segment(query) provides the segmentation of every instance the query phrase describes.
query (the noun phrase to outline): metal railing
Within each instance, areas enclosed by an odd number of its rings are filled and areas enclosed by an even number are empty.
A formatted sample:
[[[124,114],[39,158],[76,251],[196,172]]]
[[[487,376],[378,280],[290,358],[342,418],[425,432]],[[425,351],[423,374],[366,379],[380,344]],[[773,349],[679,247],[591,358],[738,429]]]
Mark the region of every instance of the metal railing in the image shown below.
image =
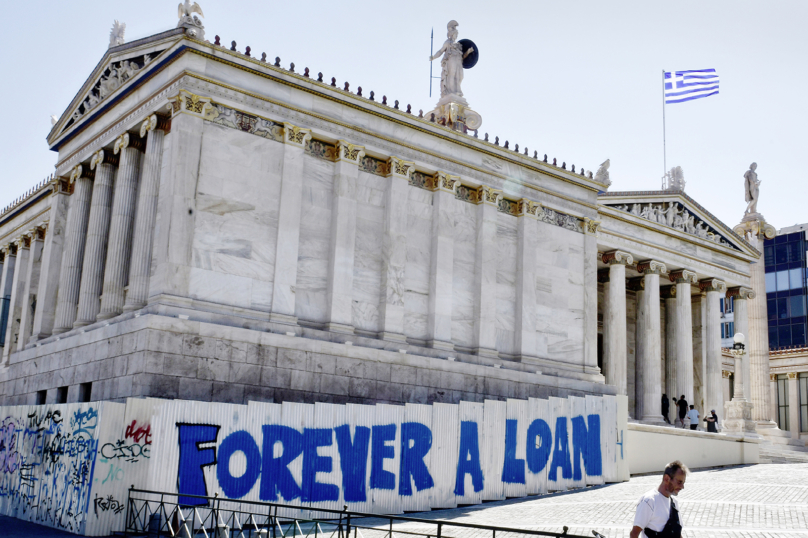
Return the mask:
[[[225,499],[217,496],[212,497],[183,495],[183,503],[198,502],[201,506],[190,506],[178,503],[178,494],[130,488],[127,502],[125,536],[200,538],[437,538],[520,538],[534,536],[573,538],[588,538],[583,536],[568,534],[566,525],[561,533],[417,518],[402,516],[373,514],[343,510],[326,509],[284,504]]]

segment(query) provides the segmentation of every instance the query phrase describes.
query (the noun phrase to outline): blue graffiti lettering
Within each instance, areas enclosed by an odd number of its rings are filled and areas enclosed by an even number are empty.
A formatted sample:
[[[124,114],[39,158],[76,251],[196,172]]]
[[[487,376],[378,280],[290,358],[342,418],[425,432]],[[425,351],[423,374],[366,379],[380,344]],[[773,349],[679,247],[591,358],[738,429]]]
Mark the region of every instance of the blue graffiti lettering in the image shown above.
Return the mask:
[[[573,439],[573,459],[574,463],[573,480],[581,480],[582,476],[581,467],[581,459],[583,459],[586,474],[590,476],[602,476],[602,458],[600,444],[600,416],[596,414],[589,414],[588,419],[589,426],[588,429],[583,417],[579,416],[572,418]]]
[[[396,456],[394,446],[385,444],[390,441],[394,441],[396,433],[396,424],[390,424],[388,425],[374,425],[372,428],[372,440],[370,485],[371,489],[379,489],[390,490],[395,489],[395,474],[383,469],[384,459],[392,459]]]
[[[567,479],[572,478],[572,468],[570,459],[568,433],[567,432],[567,417],[558,417],[556,421],[555,440],[555,448],[553,454],[551,466],[548,475],[549,480],[557,481],[557,471],[560,467],[562,471],[562,478]]]
[[[505,448],[503,469],[502,472],[502,481],[506,483],[512,483],[525,484],[525,460],[516,458],[518,420],[508,419],[506,422]]]
[[[234,498],[239,498],[247,494],[255,484],[261,471],[261,455],[259,449],[252,436],[246,431],[241,430],[232,433],[225,438],[219,447],[219,462],[217,466],[217,479],[221,488],[227,497]],[[230,471],[230,461],[232,456],[239,451],[243,453],[246,459],[246,468],[243,474],[237,477],[233,476]]]
[[[370,436],[371,432],[370,428],[363,426],[356,426],[352,444],[349,425],[343,425],[335,428],[342,475],[342,485],[345,502],[363,502],[367,501],[366,490],[366,475]]]
[[[401,441],[399,483],[399,495],[412,496],[412,481],[415,485],[415,488],[419,491],[434,487],[434,481],[423,459],[432,447],[432,432],[427,426],[414,422],[407,422],[401,424]]]
[[[260,499],[264,501],[277,501],[279,493],[287,502],[301,497],[302,491],[287,466],[303,452],[303,435],[291,427],[276,425],[266,425],[262,427],[263,437],[263,472],[261,478],[259,494]],[[276,458],[274,454],[275,443],[281,443],[282,453]]]
[[[332,446],[333,442],[332,428],[321,428],[315,429],[305,428],[303,438],[302,502],[334,501],[339,499],[339,487],[333,484],[318,483],[316,477],[317,472],[330,473],[333,467],[332,457],[328,456],[321,456],[317,453],[318,447]]]
[[[182,505],[203,505],[207,504],[205,500],[188,497],[184,495],[191,495],[208,496],[207,487],[204,476],[203,467],[216,464],[216,452],[214,447],[200,449],[199,445],[216,441],[220,427],[211,425],[189,424],[177,423],[179,448],[178,477],[178,490],[179,494],[178,503]]]
[[[543,419],[536,419],[529,425],[527,433],[526,458],[528,468],[532,473],[536,474],[542,471],[548,463],[553,444],[551,428]]]
[[[483,490],[484,478],[480,462],[480,456],[478,436],[478,426],[476,422],[468,421],[461,421],[459,453],[456,477],[456,483],[454,491],[455,495],[461,496],[465,495],[465,475],[470,474],[472,478],[472,482],[475,494]]]

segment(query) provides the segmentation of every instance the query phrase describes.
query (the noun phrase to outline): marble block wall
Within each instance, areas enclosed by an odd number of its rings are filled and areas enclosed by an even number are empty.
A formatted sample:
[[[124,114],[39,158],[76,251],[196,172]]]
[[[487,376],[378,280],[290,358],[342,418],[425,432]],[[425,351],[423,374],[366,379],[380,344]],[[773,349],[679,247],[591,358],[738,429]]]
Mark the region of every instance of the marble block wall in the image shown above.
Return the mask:
[[[507,214],[497,213],[497,220],[497,298],[497,312],[496,341],[497,349],[501,354],[516,355],[515,342],[516,285],[517,259],[517,219]]]
[[[431,229],[433,216],[432,207],[433,193],[422,189],[410,188],[408,194],[407,257],[405,275],[404,305],[405,309],[404,323],[405,335],[415,341],[426,342],[429,338],[427,325],[428,317],[429,294]]]
[[[379,308],[381,299],[382,265],[382,250],[384,227],[384,194],[388,179],[359,170],[357,181],[357,207],[355,253],[354,257],[352,318],[355,329],[376,334],[380,329]]]
[[[196,212],[189,291],[192,298],[214,303],[253,309],[267,312],[271,309],[280,185],[280,167],[283,146],[274,142],[206,122],[203,135],[200,167],[196,198]]]
[[[474,310],[475,296],[473,291],[475,271],[476,233],[477,206],[468,203],[456,202],[454,206],[454,253],[453,276],[452,317],[452,341],[458,349],[469,350],[473,344]]]

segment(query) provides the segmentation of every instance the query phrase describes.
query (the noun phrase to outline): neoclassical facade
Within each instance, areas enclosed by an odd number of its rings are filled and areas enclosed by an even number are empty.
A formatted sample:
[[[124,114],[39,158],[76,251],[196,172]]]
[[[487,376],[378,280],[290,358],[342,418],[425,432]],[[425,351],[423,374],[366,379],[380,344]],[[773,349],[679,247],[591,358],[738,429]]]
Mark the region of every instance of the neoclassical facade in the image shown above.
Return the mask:
[[[705,409],[723,410],[719,297],[734,296],[736,328],[749,326],[746,303],[756,297],[751,272],[761,252],[680,191],[613,193],[602,179],[529,151],[452,129],[403,107],[315,77],[308,69],[285,68],[201,39],[183,27],[109,49],[47,137],[59,157],[54,177],[1,214],[2,288],[8,312],[0,377],[0,404],[22,404],[151,396],[219,401],[440,402],[578,394],[629,394],[632,417],[650,423],[661,423],[660,394],[682,394]]]

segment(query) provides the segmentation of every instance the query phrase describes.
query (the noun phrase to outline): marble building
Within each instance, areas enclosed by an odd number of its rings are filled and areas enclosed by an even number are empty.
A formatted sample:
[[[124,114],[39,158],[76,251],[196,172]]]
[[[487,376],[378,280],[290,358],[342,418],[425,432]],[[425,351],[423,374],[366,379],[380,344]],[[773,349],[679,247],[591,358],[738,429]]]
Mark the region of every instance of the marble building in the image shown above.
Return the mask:
[[[150,396],[221,401],[432,402],[576,394],[629,394],[631,416],[647,423],[661,423],[660,394],[683,394],[702,409],[724,410],[719,298],[734,296],[736,330],[749,326],[756,289],[752,276],[761,251],[679,190],[609,193],[608,173],[592,174],[479,137],[465,125],[428,117],[336,84],[292,65],[287,68],[208,41],[198,18],[187,15],[176,29],[128,43],[114,42],[49,133],[49,147],[59,155],[54,177],[0,215],[3,296],[7,315],[0,375],[0,404],[21,404]],[[768,392],[768,374],[753,374],[750,384]]]

